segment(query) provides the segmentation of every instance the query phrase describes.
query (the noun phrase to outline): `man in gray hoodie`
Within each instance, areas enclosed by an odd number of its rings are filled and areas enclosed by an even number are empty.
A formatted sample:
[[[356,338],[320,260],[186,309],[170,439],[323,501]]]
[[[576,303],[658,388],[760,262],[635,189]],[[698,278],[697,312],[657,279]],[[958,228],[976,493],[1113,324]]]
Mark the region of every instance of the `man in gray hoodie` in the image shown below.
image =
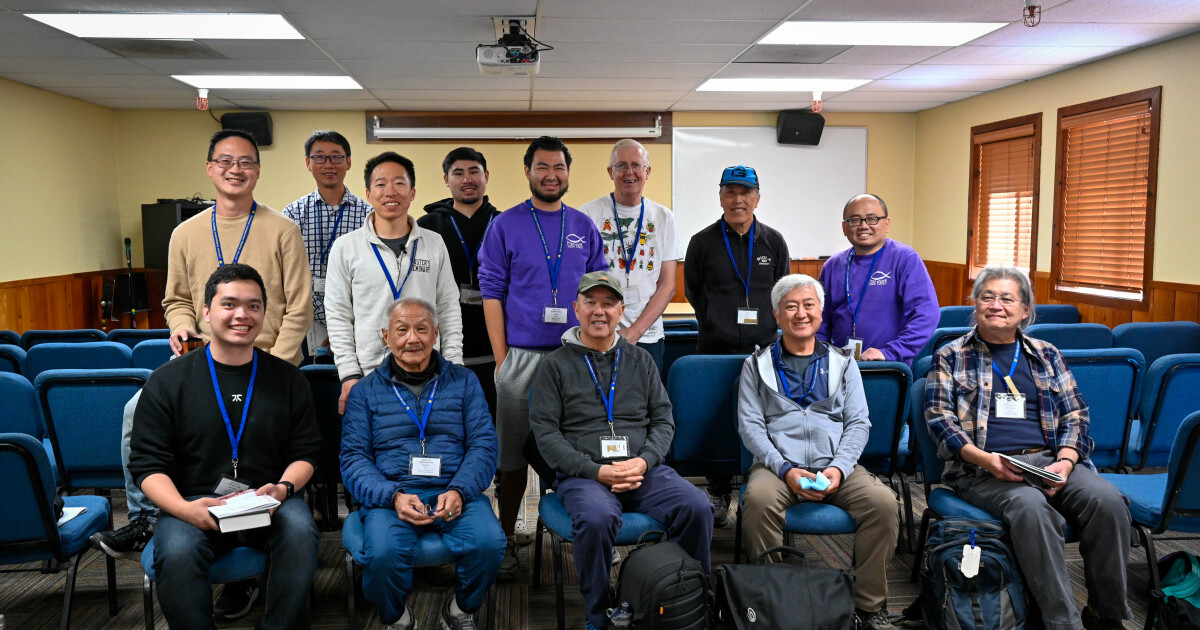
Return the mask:
[[[849,352],[816,339],[825,298],[822,285],[810,276],[793,273],[778,280],[771,293],[774,317],[783,334],[777,342],[747,357],[741,374],[738,403],[739,430],[744,445],[754,456],[743,506],[743,522],[747,549],[753,559],[767,549],[781,544],[786,510],[802,501],[824,502],[846,510],[857,522],[854,553],[856,627],[873,630],[893,630],[886,611],[886,568],[894,555],[899,529],[896,495],[857,462],[868,440],[871,425],[860,372]]]
[[[624,309],[620,279],[606,271],[594,271],[583,275],[573,307],[580,323],[562,335],[563,346],[546,356],[534,381],[529,423],[543,458],[556,472],[555,488],[572,522],[573,552],[586,608],[587,628],[606,629],[610,559],[623,511],[641,512],[667,525],[668,535],[709,570],[712,523],[710,504],[705,494],[663,463],[675,432],[670,402],[650,354],[616,334]]]

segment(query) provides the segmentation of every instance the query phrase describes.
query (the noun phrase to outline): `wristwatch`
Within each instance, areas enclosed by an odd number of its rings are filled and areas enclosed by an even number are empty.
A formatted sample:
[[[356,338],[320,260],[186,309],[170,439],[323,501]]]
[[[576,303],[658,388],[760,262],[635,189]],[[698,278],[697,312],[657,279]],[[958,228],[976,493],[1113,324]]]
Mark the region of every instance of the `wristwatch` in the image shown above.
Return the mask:
[[[280,480],[282,481],[277,482],[277,485],[282,485],[286,487],[287,491],[286,498],[292,498],[295,493],[295,488],[292,482],[284,480]]]

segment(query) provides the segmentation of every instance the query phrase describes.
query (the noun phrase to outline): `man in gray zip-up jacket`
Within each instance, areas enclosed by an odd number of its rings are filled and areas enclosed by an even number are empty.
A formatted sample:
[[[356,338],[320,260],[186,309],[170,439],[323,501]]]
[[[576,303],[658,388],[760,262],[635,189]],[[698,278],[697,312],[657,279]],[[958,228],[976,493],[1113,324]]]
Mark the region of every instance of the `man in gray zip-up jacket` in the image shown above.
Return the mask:
[[[740,378],[738,405],[739,430],[744,444],[754,457],[743,506],[745,540],[751,558],[781,543],[786,510],[802,501],[824,502],[846,510],[856,521],[854,564],[855,576],[855,613],[861,629],[884,630],[895,628],[886,617],[886,568],[894,554],[899,526],[895,494],[857,462],[867,442],[871,424],[858,366],[846,351],[817,340],[825,294],[821,285],[810,276],[795,274],[779,279],[771,293],[775,319],[783,333],[781,340],[747,357]]]
[[[573,551],[586,608],[587,628],[608,628],[608,590],[611,553],[624,511],[642,512],[666,525],[667,534],[709,570],[712,523],[709,503],[704,493],[663,464],[674,433],[671,405],[651,355],[616,333],[624,308],[621,282],[607,271],[593,271],[582,276],[574,306],[580,325],[563,333],[563,346],[544,357],[533,385],[534,394],[530,407],[530,425],[543,458],[557,472],[555,488],[572,523]]]

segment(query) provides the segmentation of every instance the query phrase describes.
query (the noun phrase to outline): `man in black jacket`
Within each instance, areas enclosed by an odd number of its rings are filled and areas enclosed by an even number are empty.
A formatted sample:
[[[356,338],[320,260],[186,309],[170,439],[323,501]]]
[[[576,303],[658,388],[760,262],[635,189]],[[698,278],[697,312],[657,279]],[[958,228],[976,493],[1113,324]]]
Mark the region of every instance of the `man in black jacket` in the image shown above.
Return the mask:
[[[697,354],[727,354],[748,355],[757,348],[771,345],[775,342],[777,326],[772,314],[771,291],[777,281],[790,273],[790,258],[786,242],[778,231],[756,220],[754,213],[760,201],[760,183],[754,168],[739,165],[724,169],[720,182],[720,201],[723,217],[691,238],[685,257],[684,281],[686,297],[693,307],[699,324]],[[716,525],[721,526],[727,522],[732,488],[731,480],[712,477],[708,479]]]
[[[309,595],[316,566],[318,532],[306,503],[294,493],[310,480],[321,445],[310,388],[297,367],[254,348],[253,343],[262,328],[266,297],[261,276],[248,265],[230,264],[218,268],[206,283],[203,316],[212,328],[211,343],[202,351],[193,351],[157,369],[145,386],[137,406],[131,440],[130,473],[143,492],[162,512],[155,530],[153,563],[161,593],[160,605],[171,628],[213,628],[209,570],[214,556],[239,545],[263,548],[270,554],[263,627],[302,628],[309,627]],[[269,526],[223,535],[209,507],[224,503],[215,496],[250,488],[260,495],[270,495],[282,503],[273,512]]]

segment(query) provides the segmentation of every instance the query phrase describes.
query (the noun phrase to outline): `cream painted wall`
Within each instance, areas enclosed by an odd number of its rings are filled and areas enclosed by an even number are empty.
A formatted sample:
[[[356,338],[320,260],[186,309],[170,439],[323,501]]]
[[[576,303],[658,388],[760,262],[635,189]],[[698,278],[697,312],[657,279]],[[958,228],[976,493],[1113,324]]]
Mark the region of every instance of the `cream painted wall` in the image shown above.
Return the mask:
[[[1195,67],[1200,56],[1199,33],[916,114],[915,206],[919,208],[913,245],[926,259],[958,263],[966,262],[970,127],[1039,112],[1043,114],[1037,265],[1039,270],[1050,271],[1053,233],[1054,184],[1057,108],[1151,87],[1163,85],[1153,280],[1200,284],[1200,267],[1195,264],[1195,235],[1200,233],[1200,215],[1192,204],[1200,194],[1200,127],[1193,122],[1200,99],[1200,76]]]
[[[0,204],[0,281],[67,274],[86,270],[117,267],[124,263],[116,189],[113,183],[120,166],[115,145],[115,116],[112,110],[0,78],[0,120],[4,121],[5,150],[0,155],[0,170],[14,192]]]

